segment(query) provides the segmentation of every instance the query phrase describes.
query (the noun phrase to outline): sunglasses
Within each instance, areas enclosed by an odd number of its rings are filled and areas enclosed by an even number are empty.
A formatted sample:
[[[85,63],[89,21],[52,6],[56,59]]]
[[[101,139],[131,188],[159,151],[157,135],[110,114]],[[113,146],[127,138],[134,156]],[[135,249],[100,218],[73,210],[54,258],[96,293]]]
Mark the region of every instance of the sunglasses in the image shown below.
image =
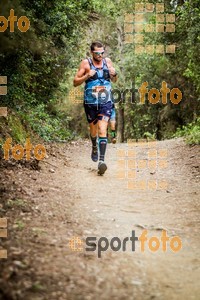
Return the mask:
[[[104,54],[104,50],[103,52],[99,52],[93,51],[94,54],[99,55],[103,55]]]

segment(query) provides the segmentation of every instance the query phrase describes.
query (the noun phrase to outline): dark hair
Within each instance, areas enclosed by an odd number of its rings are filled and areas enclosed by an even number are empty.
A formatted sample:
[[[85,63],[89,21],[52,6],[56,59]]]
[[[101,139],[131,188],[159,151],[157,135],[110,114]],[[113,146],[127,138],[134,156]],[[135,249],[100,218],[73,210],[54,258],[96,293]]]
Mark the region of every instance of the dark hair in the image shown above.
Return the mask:
[[[90,47],[91,51],[95,51],[94,50],[95,47],[100,48],[104,47],[102,43],[97,41],[98,42],[93,42]]]

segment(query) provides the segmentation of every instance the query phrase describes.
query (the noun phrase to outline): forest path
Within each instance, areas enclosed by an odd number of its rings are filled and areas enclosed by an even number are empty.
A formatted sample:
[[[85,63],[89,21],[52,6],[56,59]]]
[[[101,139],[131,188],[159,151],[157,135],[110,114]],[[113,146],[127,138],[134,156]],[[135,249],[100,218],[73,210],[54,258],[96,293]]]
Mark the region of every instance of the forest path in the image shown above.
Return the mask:
[[[20,231],[15,222],[10,229],[10,237],[7,245],[9,258],[4,264],[0,282],[4,293],[4,299],[26,299],[30,300],[57,299],[87,299],[116,300],[129,299],[144,300],[149,299],[178,300],[199,299],[200,291],[200,258],[199,254],[200,244],[199,233],[200,229],[199,214],[200,210],[199,193],[199,146],[189,147],[185,145],[181,138],[176,140],[167,140],[154,143],[108,144],[106,160],[109,168],[103,176],[98,176],[96,171],[97,163],[92,162],[90,158],[91,146],[89,141],[73,142],[69,145],[58,144],[48,148],[48,159],[40,162],[41,170],[37,171],[20,168],[17,173],[11,172],[16,185],[20,187],[18,192],[23,198],[31,199],[31,210],[23,211],[18,219],[24,224]],[[148,239],[145,243],[145,251],[141,253],[140,242],[135,242],[136,247],[135,251],[130,250],[132,243],[128,239],[126,251],[112,251],[109,244],[108,250],[98,254],[98,250],[94,251],[86,251],[85,238],[90,237],[96,237],[96,245],[101,237],[107,238],[109,243],[113,237],[119,237],[122,242],[125,237],[131,237],[132,229],[138,237],[146,230]],[[167,244],[167,251],[163,253],[161,241],[159,249],[155,252],[150,251],[148,247],[149,239],[153,236],[160,240],[162,230],[166,230],[170,240],[176,235],[182,240],[182,249],[176,253],[171,251],[169,240]],[[74,244],[73,237],[81,239],[82,244]],[[7,216],[12,224],[11,212],[7,212]],[[117,240],[112,246],[117,248]]]

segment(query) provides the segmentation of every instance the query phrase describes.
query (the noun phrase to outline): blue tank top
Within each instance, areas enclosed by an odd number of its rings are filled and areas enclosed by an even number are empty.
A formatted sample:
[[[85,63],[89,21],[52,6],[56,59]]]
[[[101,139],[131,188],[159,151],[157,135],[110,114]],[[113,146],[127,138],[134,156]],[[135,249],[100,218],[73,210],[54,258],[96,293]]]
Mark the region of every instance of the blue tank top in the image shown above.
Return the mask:
[[[104,58],[103,60],[103,64],[102,69],[100,69],[94,66],[91,59],[89,57],[88,61],[90,65],[90,68],[96,71],[96,74],[85,81],[84,96],[84,102],[87,104],[102,104],[106,103],[110,101],[112,102],[111,85],[109,72],[107,64]]]

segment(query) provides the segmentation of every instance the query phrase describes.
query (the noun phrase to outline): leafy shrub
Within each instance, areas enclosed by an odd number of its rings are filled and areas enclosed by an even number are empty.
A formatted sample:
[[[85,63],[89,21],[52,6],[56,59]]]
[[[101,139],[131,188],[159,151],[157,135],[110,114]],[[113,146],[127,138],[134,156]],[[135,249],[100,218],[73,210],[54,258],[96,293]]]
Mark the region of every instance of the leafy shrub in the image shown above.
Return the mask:
[[[55,140],[70,140],[71,138],[71,133],[69,129],[69,123],[71,119],[70,117],[66,116],[64,116],[64,113],[58,112],[54,115],[49,114],[49,112],[47,112],[47,108],[45,104],[42,103],[35,107],[33,108],[32,106],[31,111],[30,111],[26,114],[25,115],[22,111],[23,118],[33,131],[37,133],[40,137],[46,141]]]
[[[183,128],[178,128],[178,129],[174,136],[177,137],[184,137],[186,138],[186,142],[191,145],[192,144],[200,144],[200,116],[196,121],[191,123],[187,125],[182,127]]]

